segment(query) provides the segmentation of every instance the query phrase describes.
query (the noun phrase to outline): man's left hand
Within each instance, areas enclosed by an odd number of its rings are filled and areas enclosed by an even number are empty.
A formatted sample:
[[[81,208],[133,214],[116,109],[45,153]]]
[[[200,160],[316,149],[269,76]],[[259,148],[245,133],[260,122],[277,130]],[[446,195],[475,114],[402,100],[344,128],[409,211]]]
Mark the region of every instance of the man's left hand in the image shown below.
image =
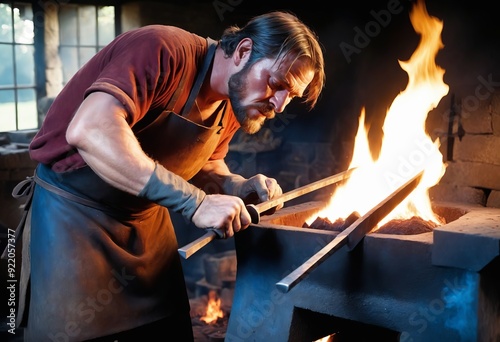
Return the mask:
[[[255,204],[263,202],[278,197],[282,195],[282,189],[276,180],[276,179],[267,177],[266,175],[258,174],[248,179],[247,179],[241,183],[239,188],[238,197],[242,198],[246,204]],[[278,206],[271,209],[264,214],[271,214],[283,207],[283,204],[279,204]]]

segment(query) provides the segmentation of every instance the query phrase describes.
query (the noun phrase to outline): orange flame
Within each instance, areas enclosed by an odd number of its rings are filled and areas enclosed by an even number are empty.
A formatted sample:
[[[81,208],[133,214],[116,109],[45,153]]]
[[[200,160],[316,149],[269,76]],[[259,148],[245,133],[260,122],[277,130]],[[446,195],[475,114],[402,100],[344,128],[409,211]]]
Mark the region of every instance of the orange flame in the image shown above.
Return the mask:
[[[221,304],[221,300],[217,295],[215,291],[211,290],[208,295],[208,299],[207,308],[206,312],[204,316],[199,319],[203,321],[207,324],[210,324],[217,321],[219,318],[223,318],[224,317],[224,313],[223,312],[220,308]]]
[[[326,336],[322,338],[318,339],[312,342],[332,342],[334,339],[335,334],[331,334],[331,335]]]
[[[419,45],[409,60],[405,62],[399,61],[400,66],[409,76],[408,86],[395,99],[387,112],[383,127],[384,136],[379,157],[376,161],[371,154],[368,139],[368,133],[364,126],[365,110],[361,111],[353,156],[349,168],[357,167],[345,184],[338,187],[326,207],[305,221],[309,224],[317,217],[328,217],[332,222],[339,218],[346,218],[355,210],[362,216],[408,180],[422,170],[425,172],[419,185],[405,200],[380,222],[380,225],[393,219],[406,219],[416,216],[441,224],[439,219],[432,210],[428,192],[429,188],[437,184],[446,171],[437,138],[434,143],[425,130],[425,122],[428,114],[448,92],[449,88],[443,81],[444,70],[436,66],[434,58],[443,46],[441,39],[442,21],[429,16],[423,2],[419,0],[411,10],[410,19],[415,30],[421,37]]]

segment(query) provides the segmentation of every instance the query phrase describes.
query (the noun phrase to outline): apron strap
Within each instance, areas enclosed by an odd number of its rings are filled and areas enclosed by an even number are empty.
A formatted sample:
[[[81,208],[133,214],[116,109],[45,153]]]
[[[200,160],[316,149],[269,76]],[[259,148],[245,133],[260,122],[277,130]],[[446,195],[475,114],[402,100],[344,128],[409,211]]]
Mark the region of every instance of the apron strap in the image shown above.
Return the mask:
[[[76,195],[55,186],[45,181],[38,177],[35,172],[34,178],[35,182],[39,185],[47,190],[67,199],[74,202],[102,211],[109,211],[109,208],[95,201],[89,200]]]
[[[19,223],[14,233],[14,243],[17,247],[22,236],[22,252],[20,268],[19,290],[18,295],[19,301],[17,309],[16,322],[17,329],[21,326],[25,312],[27,291],[30,278],[30,255],[29,246],[30,242],[31,206],[34,190],[34,176],[30,176],[16,185],[12,192],[12,196],[17,199],[26,197],[26,200],[23,206],[23,213]],[[9,251],[10,239],[7,240],[9,241],[0,258],[5,259],[10,258]]]
[[[145,211],[148,211],[149,209],[145,209],[138,213],[124,209],[123,210],[118,208],[112,207],[104,203],[96,201],[91,199],[85,198],[58,187],[44,180],[37,175],[35,169],[35,173],[33,177],[36,184],[49,191],[68,200],[105,213],[108,215],[125,220],[136,218],[144,215]],[[150,209],[154,209],[157,206],[151,206]]]
[[[190,92],[190,94],[186,103],[181,111],[180,115],[184,117],[184,114],[189,113],[192,107],[200,89],[213,58],[214,53],[218,42],[210,38],[206,38],[209,46],[207,54],[206,54],[202,68],[198,73],[194,84]],[[175,111],[175,107],[179,96],[184,89],[186,78],[185,74],[184,74],[176,90],[160,115],[169,115],[170,112]],[[133,127],[136,134],[140,132],[154,122],[159,116],[151,117],[147,117],[147,116],[141,120]]]
[[[34,177],[30,176],[16,185],[12,192],[12,196],[17,199],[24,197],[26,197],[26,200],[23,206],[23,211],[20,222],[15,230],[14,235],[14,242],[16,246],[22,234],[31,204],[31,202],[34,190]],[[9,245],[13,244],[8,243],[0,257],[2,259],[7,259],[8,255]],[[10,241],[10,239],[7,240]]]
[[[189,113],[192,107],[201,87],[206,76],[208,70],[212,62],[216,47],[218,42],[210,38],[206,38],[209,46],[208,51],[203,64],[202,69],[198,72],[197,77],[193,86],[190,92],[189,96],[185,105],[180,114],[182,117],[187,113]]]

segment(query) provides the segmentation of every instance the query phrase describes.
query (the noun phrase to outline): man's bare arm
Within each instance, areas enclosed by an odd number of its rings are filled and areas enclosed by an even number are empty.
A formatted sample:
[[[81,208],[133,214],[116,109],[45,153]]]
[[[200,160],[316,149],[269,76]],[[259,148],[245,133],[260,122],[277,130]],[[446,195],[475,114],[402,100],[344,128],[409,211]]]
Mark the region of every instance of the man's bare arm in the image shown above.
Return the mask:
[[[142,190],[148,181],[155,167],[155,162],[145,154],[126,120],[126,111],[119,101],[111,95],[101,92],[91,94],[84,100],[71,122],[66,133],[66,138],[69,144],[77,148],[82,157],[94,172],[110,184],[126,192],[136,195]]]
[[[99,176],[110,184],[124,191],[147,198],[164,206],[180,212],[188,219],[192,219],[193,223],[200,228],[220,228],[225,231],[227,238],[233,236],[235,232],[247,227],[250,223],[251,218],[245,208],[242,200],[233,196],[216,195],[208,196],[202,191],[166,169],[147,156],[134,135],[126,119],[126,112],[122,105],[111,95],[98,92],[89,95],[79,108],[68,128],[66,136],[68,143],[77,148],[85,161]]]

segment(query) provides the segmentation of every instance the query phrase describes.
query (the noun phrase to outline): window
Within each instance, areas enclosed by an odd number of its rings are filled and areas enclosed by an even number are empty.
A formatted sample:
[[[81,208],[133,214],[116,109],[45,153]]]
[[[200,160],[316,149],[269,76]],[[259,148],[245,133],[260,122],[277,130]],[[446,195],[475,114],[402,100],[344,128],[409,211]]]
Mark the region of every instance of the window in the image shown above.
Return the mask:
[[[37,104],[47,94],[53,97],[88,60],[115,37],[115,6],[103,6],[52,2],[45,8],[42,2],[1,1],[0,6],[0,132],[35,129],[41,124]],[[44,16],[46,28],[58,27],[59,39],[49,39],[43,36],[44,30],[40,16],[54,10],[54,4],[58,4],[54,15]],[[51,92],[45,89],[50,84]],[[57,62],[45,58],[59,59]]]
[[[114,38],[115,34],[114,17],[114,7],[109,6],[76,5],[66,4],[60,6],[59,13],[59,25],[60,39],[59,54],[62,62],[63,72],[63,83],[66,84],[73,75],[77,71],[94,55]]]
[[[9,3],[0,3],[0,127],[0,131],[7,131],[36,128],[38,124],[37,120],[34,55],[34,37],[33,14],[31,3],[11,2]]]

